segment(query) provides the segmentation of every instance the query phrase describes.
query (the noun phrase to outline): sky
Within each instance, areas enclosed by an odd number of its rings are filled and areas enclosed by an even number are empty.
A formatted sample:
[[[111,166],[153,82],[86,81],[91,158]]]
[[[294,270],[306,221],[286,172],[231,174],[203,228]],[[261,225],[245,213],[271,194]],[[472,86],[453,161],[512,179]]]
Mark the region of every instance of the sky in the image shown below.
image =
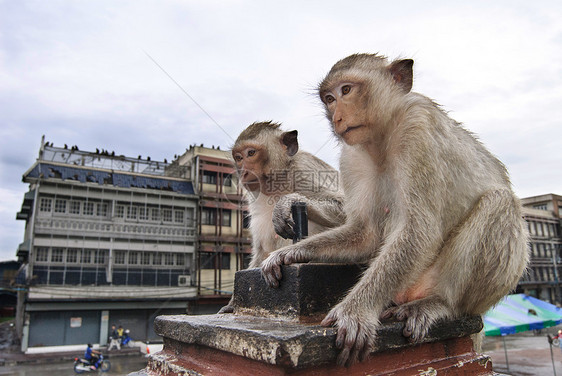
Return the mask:
[[[42,135],[56,146],[77,145],[82,150],[106,149],[129,156],[150,156],[152,160],[171,159],[194,143],[228,149],[240,132],[254,121],[273,120],[282,123],[285,130],[298,129],[300,147],[338,167],[339,150],[314,89],[336,61],[354,53],[378,53],[391,58],[414,58],[414,90],[433,99],[481,140],[508,168],[516,195],[525,197],[549,193],[562,194],[560,125],[562,121],[562,4],[558,1],[384,1],[167,1],[51,1],[0,0],[0,261],[14,259],[18,244],[23,241],[24,222],[15,219],[29,185],[22,182],[22,175],[36,160]]]

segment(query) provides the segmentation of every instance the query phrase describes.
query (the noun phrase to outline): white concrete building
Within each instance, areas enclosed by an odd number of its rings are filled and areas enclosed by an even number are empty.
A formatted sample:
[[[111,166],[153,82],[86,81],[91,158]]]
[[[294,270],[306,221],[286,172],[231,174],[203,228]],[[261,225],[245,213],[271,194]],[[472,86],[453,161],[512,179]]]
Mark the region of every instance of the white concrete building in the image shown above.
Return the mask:
[[[38,159],[23,176],[23,181],[30,185],[17,219],[27,221],[24,239],[16,254],[25,267],[20,276],[20,283],[28,288],[18,305],[18,326],[23,334],[22,347],[83,344],[88,342],[105,344],[109,326],[113,324],[130,329],[133,339],[145,341],[157,338],[152,329],[152,318],[158,314],[186,312],[187,300],[196,298],[194,262],[196,235],[195,217],[198,199],[191,184],[189,167],[170,166],[167,162],[121,156],[109,151],[84,152],[75,147],[54,147],[42,141]]]

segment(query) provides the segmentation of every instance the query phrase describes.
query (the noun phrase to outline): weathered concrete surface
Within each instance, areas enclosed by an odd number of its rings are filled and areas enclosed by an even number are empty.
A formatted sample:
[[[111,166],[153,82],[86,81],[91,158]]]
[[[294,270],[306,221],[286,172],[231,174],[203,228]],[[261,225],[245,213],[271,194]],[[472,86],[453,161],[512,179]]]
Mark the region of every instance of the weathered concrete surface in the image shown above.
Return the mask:
[[[271,288],[265,284],[259,268],[243,270],[236,273],[234,292],[234,309],[236,314],[246,314],[254,316],[275,317],[301,321],[308,321],[321,320],[328,311],[339,302],[344,295],[357,283],[362,271],[362,267],[355,264],[323,264],[306,263],[282,266],[283,277],[278,288]]]
[[[293,368],[309,367],[329,363],[334,363],[339,352],[335,345],[336,328],[324,328],[318,325],[267,318],[227,314],[216,315],[190,316],[186,315],[160,316],[156,318],[154,325],[156,333],[162,337],[186,344],[202,346],[227,352],[265,363]],[[478,316],[464,319],[444,322],[432,328],[424,342],[433,342],[453,338],[463,337],[480,331],[483,323]],[[404,322],[391,322],[383,324],[378,332],[378,338],[375,352],[381,352],[390,349],[412,346],[402,334]]]

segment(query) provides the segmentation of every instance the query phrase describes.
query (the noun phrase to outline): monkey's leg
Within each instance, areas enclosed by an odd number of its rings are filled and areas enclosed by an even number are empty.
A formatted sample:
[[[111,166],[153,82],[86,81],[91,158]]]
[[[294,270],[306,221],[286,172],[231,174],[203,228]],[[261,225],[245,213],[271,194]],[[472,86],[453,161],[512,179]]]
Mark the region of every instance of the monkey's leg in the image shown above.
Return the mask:
[[[499,189],[489,191],[482,195],[465,219],[451,233],[444,245],[436,264],[441,276],[433,293],[445,299],[457,314],[483,314],[496,303],[516,285],[528,262],[527,231],[518,200],[509,189]]]
[[[227,305],[222,307],[218,312],[218,314],[232,313],[234,312],[233,299],[233,295]]]
[[[380,316],[386,318],[393,315],[400,320],[406,320],[404,335],[415,341],[423,339],[431,325],[440,319],[456,317],[467,314],[483,314],[515,286],[527,263],[528,257],[526,232],[517,200],[510,191],[501,189],[487,192],[480,198],[466,217],[449,235],[431,271],[437,270],[436,283],[426,298],[411,301],[399,306],[388,309]]]

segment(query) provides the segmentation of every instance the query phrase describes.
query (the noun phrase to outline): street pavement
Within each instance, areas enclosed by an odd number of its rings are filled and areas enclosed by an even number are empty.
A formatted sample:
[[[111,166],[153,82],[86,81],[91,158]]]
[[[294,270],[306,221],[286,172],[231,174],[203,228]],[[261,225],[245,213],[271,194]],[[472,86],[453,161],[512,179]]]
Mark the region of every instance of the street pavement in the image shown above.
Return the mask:
[[[482,352],[491,356],[493,365],[493,371],[516,376],[544,376],[555,375],[562,376],[562,350],[556,346],[552,346],[552,357],[551,359],[551,349],[546,334],[555,335],[562,326],[552,328],[544,329],[539,335],[535,335],[532,331],[505,336],[505,341],[507,352],[507,363],[504,348],[504,342],[502,337],[485,337]],[[553,364],[552,359],[553,357],[555,370]]]

